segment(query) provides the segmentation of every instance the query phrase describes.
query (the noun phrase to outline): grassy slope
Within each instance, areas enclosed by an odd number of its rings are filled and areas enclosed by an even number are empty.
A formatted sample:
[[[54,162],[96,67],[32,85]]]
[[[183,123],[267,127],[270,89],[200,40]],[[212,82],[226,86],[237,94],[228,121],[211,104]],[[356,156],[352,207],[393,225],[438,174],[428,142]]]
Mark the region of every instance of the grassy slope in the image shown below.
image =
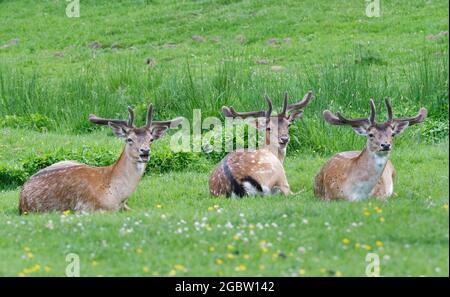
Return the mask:
[[[396,148],[391,156],[398,173],[395,191],[398,195],[385,203],[374,200],[358,203],[331,203],[316,201],[311,193],[313,177],[326,158],[307,154],[289,158],[286,163],[287,174],[295,195],[290,197],[254,198],[236,200],[209,198],[207,187],[208,172],[184,172],[144,177],[130,201],[133,212],[110,214],[97,214],[88,216],[52,214],[18,217],[17,212],[18,190],[0,193],[0,221],[4,224],[0,230],[0,275],[15,275],[38,264],[42,267],[32,275],[62,275],[66,266],[65,255],[71,251],[81,256],[81,275],[169,275],[177,264],[183,265],[187,271],[176,270],[178,275],[298,275],[301,268],[309,275],[331,275],[338,271],[344,275],[364,275],[366,249],[354,246],[367,244],[382,257],[382,275],[448,275],[448,210],[443,207],[448,204],[448,142],[434,145]],[[47,140],[36,144],[37,149],[45,148],[54,136],[50,135]],[[273,244],[266,252],[259,246],[262,239]],[[25,256],[27,246],[34,256],[30,260]],[[243,263],[247,270],[240,272],[234,270]],[[288,255],[286,259],[276,256],[279,250]],[[376,248],[376,240],[383,241],[384,247]],[[237,249],[240,253],[232,259],[227,258]],[[345,237],[351,241],[347,248],[342,241]],[[225,264],[217,265],[216,259],[222,259]],[[298,252],[299,247],[307,249],[304,254]],[[96,136],[99,143],[108,139]],[[177,234],[178,230],[186,227],[187,231]],[[380,207],[383,212],[377,213],[375,207]],[[224,210],[220,214],[214,205]],[[47,273],[44,269],[46,265],[51,268]],[[48,229],[50,220],[54,229]],[[232,228],[224,227],[230,221]],[[240,233],[239,241],[233,237]],[[262,230],[257,227],[258,223],[263,225]],[[255,235],[250,235],[251,225]],[[379,222],[382,216],[386,222]],[[197,231],[195,222],[199,223]]]

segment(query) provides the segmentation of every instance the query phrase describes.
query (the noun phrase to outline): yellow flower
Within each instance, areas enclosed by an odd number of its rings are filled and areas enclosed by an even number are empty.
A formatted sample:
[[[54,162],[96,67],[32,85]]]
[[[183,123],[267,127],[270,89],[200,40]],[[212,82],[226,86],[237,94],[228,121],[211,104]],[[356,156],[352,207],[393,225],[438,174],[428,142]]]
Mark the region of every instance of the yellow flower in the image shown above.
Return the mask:
[[[246,265],[242,264],[238,265],[240,266],[235,267],[235,271],[239,272],[241,271],[245,271],[247,269]]]
[[[382,241],[378,240],[375,242],[375,243],[377,247],[383,247],[383,245],[384,245]]]
[[[384,223],[385,222],[385,218],[384,217],[380,217],[379,219],[381,223]]]
[[[171,271],[170,269],[169,276],[175,276],[177,272],[175,271],[177,270],[172,269]]]
[[[305,269],[301,268],[300,270],[299,268],[299,275],[305,275],[306,272]]]
[[[212,207],[208,207],[208,211],[213,211],[215,209]]]
[[[444,209],[448,209],[448,203],[445,203],[443,206]]]
[[[27,246],[25,246],[24,249],[25,252],[29,252],[32,250]]]
[[[364,211],[363,215],[364,213],[364,216],[370,216],[370,212],[368,211]]]
[[[278,253],[273,253],[272,256],[272,260],[276,260],[278,257]]]
[[[215,262],[217,265],[221,265],[225,262],[221,259],[219,258],[218,259],[217,258]]]
[[[209,231],[213,230],[212,229],[210,225],[208,223],[206,226],[206,230]]]
[[[63,214],[66,216],[67,216],[72,212],[70,210],[66,210],[62,212],[64,213]]]
[[[161,204],[157,204],[156,207],[157,208],[159,209],[163,207],[162,206]]]
[[[269,252],[268,248],[263,247],[262,250],[263,253],[268,253]]]
[[[342,275],[342,274],[339,270],[335,272],[335,276],[337,277],[341,277]]]
[[[24,277],[27,275],[23,272],[19,272],[18,276],[20,277]]]
[[[146,266],[143,267],[143,272],[148,273],[149,272],[149,268]]]
[[[253,224],[249,224],[248,227],[250,230],[253,230],[255,226]]]
[[[235,257],[235,255],[230,253],[228,253],[227,256],[228,259],[234,259]]]
[[[324,268],[320,268],[319,272],[320,271],[322,273],[326,273],[327,270]]]
[[[238,235],[234,235],[233,238],[236,242],[237,241],[240,239],[240,236]]]
[[[212,247],[209,247],[208,251],[209,249],[209,252],[214,252],[215,251],[215,247],[214,246],[210,246]]]
[[[347,238],[344,238],[342,241],[344,245],[348,245],[350,242],[351,241]]]
[[[44,268],[45,273],[46,272],[50,272],[51,270],[51,268],[50,267],[46,265]]]
[[[94,260],[91,262],[92,267],[93,266],[94,267],[98,265],[98,262]]]
[[[230,244],[228,244],[227,247],[228,250],[230,251],[234,250],[234,246]]]
[[[137,248],[136,251],[137,254],[142,254],[143,250],[141,248]]]
[[[369,251],[373,248],[369,245],[364,244],[362,247],[366,250]]]
[[[261,265],[263,264],[259,265],[259,269],[261,270],[265,270],[265,265]]]
[[[34,256],[32,252],[28,252],[27,255],[28,258],[33,258]]]
[[[214,205],[214,208],[217,209],[219,208],[219,205]]]
[[[180,264],[176,264],[174,267],[175,269],[180,271],[185,270],[185,267],[184,266]]]
[[[356,243],[355,245],[355,249],[359,249],[361,246],[361,244],[360,243]]]
[[[382,213],[382,209],[381,208],[377,206],[377,207],[374,208],[376,213]]]
[[[246,254],[242,256],[244,257],[242,258],[246,259],[250,259],[250,255]]]

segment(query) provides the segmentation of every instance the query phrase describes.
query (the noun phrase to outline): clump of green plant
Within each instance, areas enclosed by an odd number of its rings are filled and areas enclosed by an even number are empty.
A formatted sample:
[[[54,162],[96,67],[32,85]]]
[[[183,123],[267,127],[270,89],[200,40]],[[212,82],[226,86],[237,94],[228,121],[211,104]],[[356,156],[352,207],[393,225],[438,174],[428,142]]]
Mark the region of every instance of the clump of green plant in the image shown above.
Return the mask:
[[[33,113],[33,114],[21,116],[15,115],[6,115],[0,118],[0,128],[4,127],[17,128],[22,128],[34,130],[41,132],[47,131],[55,127],[55,122],[46,116],[38,113]]]

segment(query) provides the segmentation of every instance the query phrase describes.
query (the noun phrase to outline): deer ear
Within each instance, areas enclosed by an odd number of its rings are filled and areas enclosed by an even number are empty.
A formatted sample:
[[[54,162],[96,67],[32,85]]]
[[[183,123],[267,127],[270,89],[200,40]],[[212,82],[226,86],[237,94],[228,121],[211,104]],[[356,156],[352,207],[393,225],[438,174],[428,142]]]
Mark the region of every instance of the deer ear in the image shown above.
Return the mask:
[[[155,140],[161,138],[165,133],[168,129],[170,127],[166,126],[155,126],[157,127],[153,127],[151,130],[152,135]]]
[[[117,124],[112,122],[108,122],[108,125],[112,128],[112,132],[118,137],[125,138],[128,132],[129,132],[129,128],[123,125]]]
[[[363,136],[367,136],[367,128],[364,126],[355,126],[351,128],[359,135]]]
[[[409,126],[409,122],[407,121],[403,121],[405,122],[394,122],[392,130],[392,136],[393,136],[397,135],[401,133]]]
[[[300,110],[292,112],[289,116],[288,121],[291,123],[298,119],[302,116],[303,112],[303,110]]]

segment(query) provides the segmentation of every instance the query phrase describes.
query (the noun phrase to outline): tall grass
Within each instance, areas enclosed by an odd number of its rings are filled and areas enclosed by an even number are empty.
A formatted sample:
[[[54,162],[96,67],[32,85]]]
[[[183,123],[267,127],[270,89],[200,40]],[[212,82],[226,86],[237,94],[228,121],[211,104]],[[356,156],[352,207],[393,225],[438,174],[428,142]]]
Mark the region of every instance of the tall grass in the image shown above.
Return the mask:
[[[385,119],[385,110],[381,99],[385,96],[390,96],[396,116],[413,115],[422,106],[429,108],[429,117],[437,121],[446,122],[448,118],[448,61],[447,52],[438,54],[424,55],[419,62],[407,65],[391,67],[346,61],[322,66],[308,65],[280,72],[242,67],[243,61],[232,58],[225,59],[212,70],[206,71],[200,66],[190,64],[188,60],[184,65],[158,66],[151,68],[131,63],[124,58],[107,65],[93,63],[87,66],[79,73],[68,73],[63,77],[47,79],[37,73],[28,74],[4,67],[0,69],[0,117],[8,115],[27,116],[39,113],[55,121],[55,129],[78,133],[97,128],[87,122],[88,114],[93,113],[106,117],[125,117],[127,104],[135,106],[142,123],[146,106],[150,101],[156,105],[156,118],[168,118],[176,116],[191,118],[193,109],[201,109],[203,117],[219,115],[221,105],[232,105],[239,110],[257,110],[265,107],[263,94],[271,96],[276,106],[280,106],[283,92],[288,91],[292,102],[300,99],[307,90],[313,89],[315,97],[305,111],[302,121],[293,128],[292,149],[305,147],[321,152],[354,147],[362,142],[345,128],[327,126],[322,119],[322,110],[342,111],[349,116],[362,116],[368,114],[368,98],[374,98],[378,108],[378,120]],[[337,134],[341,137],[331,137]]]

